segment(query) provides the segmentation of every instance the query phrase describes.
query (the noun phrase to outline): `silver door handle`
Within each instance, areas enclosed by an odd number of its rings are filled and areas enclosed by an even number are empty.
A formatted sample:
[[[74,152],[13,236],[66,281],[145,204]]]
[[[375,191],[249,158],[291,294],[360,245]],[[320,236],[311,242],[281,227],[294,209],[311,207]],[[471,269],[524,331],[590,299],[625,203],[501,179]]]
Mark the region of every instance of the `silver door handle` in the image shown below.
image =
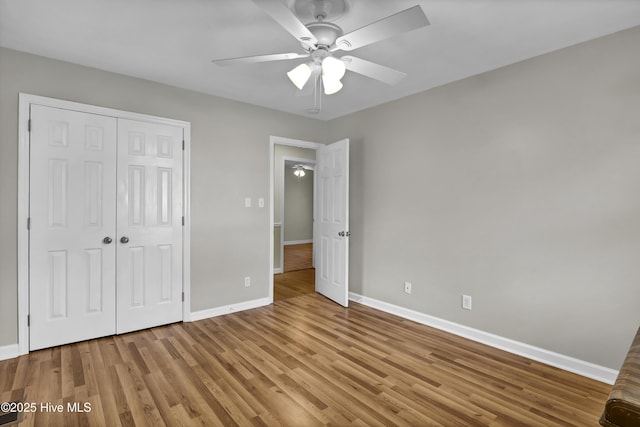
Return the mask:
[[[103,242],[105,244],[109,244],[113,242],[112,238],[107,236],[108,237],[104,237]]]
[[[129,242],[129,238],[125,236],[123,236],[122,238],[121,236],[120,242],[124,244],[128,243]]]
[[[341,237],[345,237],[345,236],[349,237],[351,234],[351,232],[350,231],[344,232],[346,231],[342,231],[337,234]]]

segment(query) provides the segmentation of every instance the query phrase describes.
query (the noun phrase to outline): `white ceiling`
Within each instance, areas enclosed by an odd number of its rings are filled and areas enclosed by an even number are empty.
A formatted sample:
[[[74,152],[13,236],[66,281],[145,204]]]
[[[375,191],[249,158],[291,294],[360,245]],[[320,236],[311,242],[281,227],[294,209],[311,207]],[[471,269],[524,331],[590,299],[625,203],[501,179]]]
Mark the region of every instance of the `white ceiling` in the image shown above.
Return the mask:
[[[305,111],[314,105],[313,96],[298,96],[285,73],[304,60],[292,60],[231,67],[220,67],[211,63],[211,59],[285,52],[302,52],[298,42],[250,0],[0,0],[0,46],[163,83],[266,107],[325,120],[334,118],[545,53],[625,29],[640,25],[640,0],[348,0],[350,11],[334,22],[347,32],[417,4],[421,6],[432,25],[354,51],[350,54],[406,72],[409,76],[393,87],[350,72],[343,79],[344,89],[335,95],[322,97],[322,112],[313,116]],[[281,0],[291,6],[294,0]]]

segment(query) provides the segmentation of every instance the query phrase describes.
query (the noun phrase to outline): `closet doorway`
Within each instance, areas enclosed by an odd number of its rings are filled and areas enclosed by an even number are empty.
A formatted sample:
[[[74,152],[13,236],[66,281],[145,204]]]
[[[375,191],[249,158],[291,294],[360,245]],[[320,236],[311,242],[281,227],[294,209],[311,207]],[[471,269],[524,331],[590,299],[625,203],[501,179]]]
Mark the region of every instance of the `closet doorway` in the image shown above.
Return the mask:
[[[19,166],[21,178],[19,196],[20,216],[26,216],[26,233],[19,233],[19,311],[26,314],[26,329],[21,314],[19,325],[21,352],[137,330],[183,320],[188,292],[188,263],[184,248],[188,242],[186,177],[188,172],[187,142],[189,138],[189,123],[34,96],[21,94],[20,111],[21,126],[26,119],[26,130],[21,127],[20,150],[27,160]]]

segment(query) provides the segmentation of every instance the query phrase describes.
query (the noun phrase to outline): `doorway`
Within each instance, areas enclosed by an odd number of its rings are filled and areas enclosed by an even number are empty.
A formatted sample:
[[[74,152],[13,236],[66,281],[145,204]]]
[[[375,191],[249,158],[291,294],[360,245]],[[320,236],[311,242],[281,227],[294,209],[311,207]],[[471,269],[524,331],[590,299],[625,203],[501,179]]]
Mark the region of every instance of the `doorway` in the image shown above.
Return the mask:
[[[313,268],[314,264],[313,237],[315,174],[315,160],[283,156],[282,182],[280,215],[281,223],[280,253],[281,257],[281,273]],[[315,157],[315,150],[299,149],[304,151],[308,158]],[[276,156],[281,153],[283,147],[276,147]]]
[[[274,185],[274,272],[274,300],[280,300],[315,292],[315,279],[313,242],[314,234],[313,223],[314,219],[315,163],[316,149],[279,144],[274,146],[274,169],[273,173]]]
[[[282,231],[282,215],[275,210],[281,206],[281,197],[276,190],[282,187],[277,177],[283,169],[277,167],[276,151],[282,146],[286,149],[312,149],[316,156],[316,164],[313,207],[314,216],[313,229],[313,245],[315,257],[314,291],[325,296],[344,307],[348,307],[349,293],[349,222],[349,139],[344,139],[328,145],[273,136],[270,139],[269,159],[270,163],[270,249],[269,266],[271,273],[270,277],[269,300],[274,301],[274,273],[279,272],[277,258],[279,245],[277,240],[284,238]]]

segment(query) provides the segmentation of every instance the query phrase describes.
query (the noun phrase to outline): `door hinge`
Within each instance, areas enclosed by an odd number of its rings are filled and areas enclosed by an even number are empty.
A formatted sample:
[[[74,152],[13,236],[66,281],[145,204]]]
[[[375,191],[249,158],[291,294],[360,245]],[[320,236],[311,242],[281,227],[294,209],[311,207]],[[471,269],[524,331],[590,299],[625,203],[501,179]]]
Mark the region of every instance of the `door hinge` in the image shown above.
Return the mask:
[[[27,326],[30,327],[30,315],[27,315]]]
[[[28,132],[31,132],[31,119],[28,119],[28,124],[27,128]]]
[[[186,225],[185,224],[185,218],[186,217],[182,216],[182,226]]]
[[[185,148],[185,142],[183,139],[182,144],[182,149],[184,152]]]
[[[184,302],[185,295],[183,291],[182,294],[182,302]]]
[[[31,223],[31,219],[29,216],[27,219],[27,230],[30,230]]]

